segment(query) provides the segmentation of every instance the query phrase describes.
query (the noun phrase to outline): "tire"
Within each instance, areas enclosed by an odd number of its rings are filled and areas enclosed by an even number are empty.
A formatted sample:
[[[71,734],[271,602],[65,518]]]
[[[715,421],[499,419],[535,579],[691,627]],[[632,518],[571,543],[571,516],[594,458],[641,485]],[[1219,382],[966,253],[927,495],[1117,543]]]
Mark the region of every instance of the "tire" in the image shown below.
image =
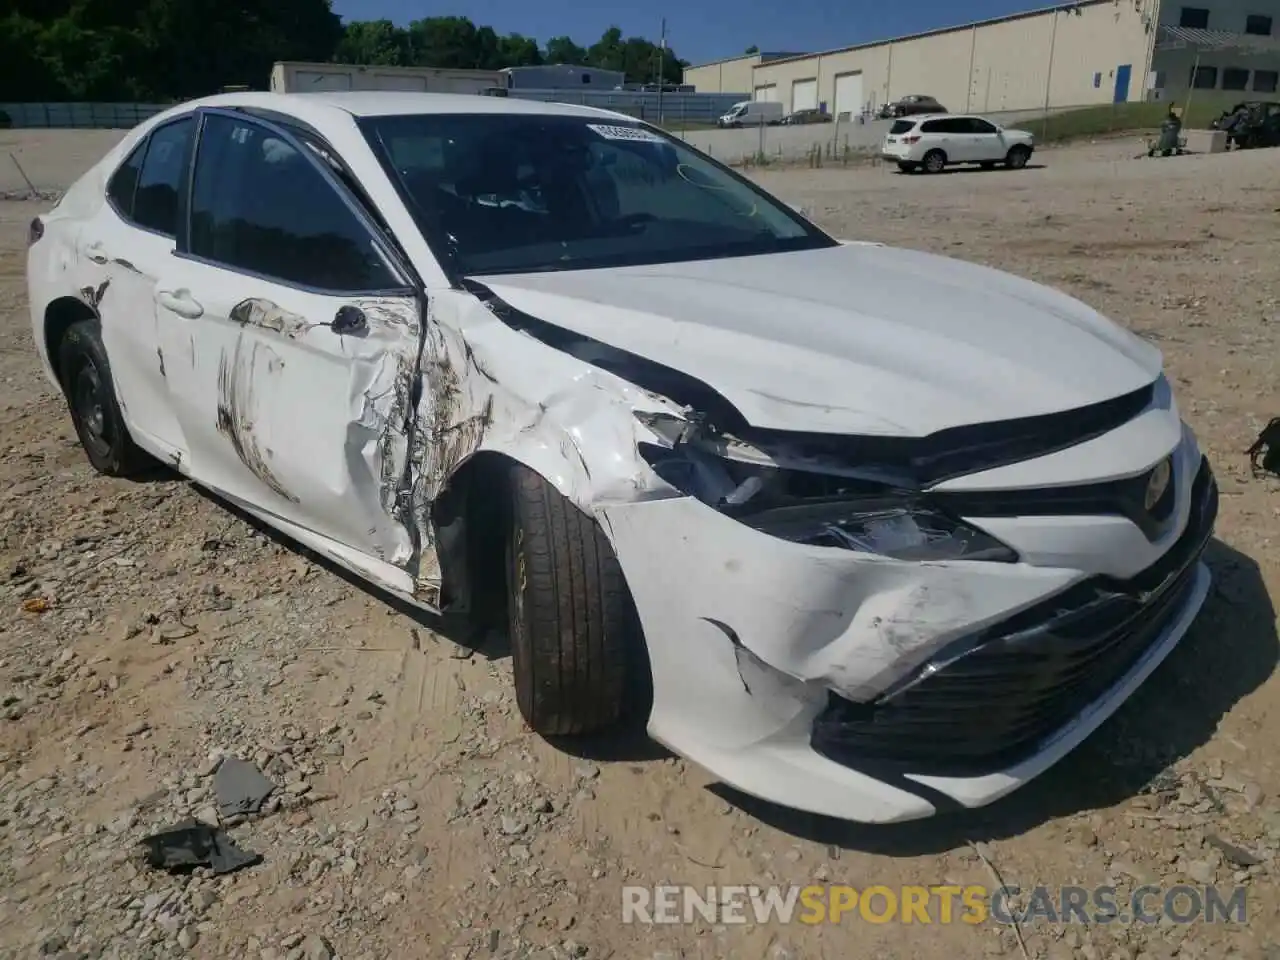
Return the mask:
[[[923,169],[928,173],[934,174],[942,172],[947,162],[946,154],[941,150],[934,149],[928,152],[923,158]]]
[[[154,461],[133,442],[116,398],[110,367],[97,320],[81,320],[71,325],[64,335],[58,349],[58,368],[59,376],[78,437],[92,466],[101,474],[114,477],[128,477],[139,473],[154,465]]]
[[[636,706],[639,675],[649,672],[636,655],[644,648],[635,608],[613,549],[599,525],[556,491],[546,480],[524,466],[514,465],[510,479],[510,511],[507,542],[508,621],[518,708],[530,728],[545,737],[583,734],[609,728]]]
[[[1006,158],[1006,165],[1011,169],[1021,169],[1025,167],[1030,158],[1030,152],[1025,146],[1014,146],[1008,152]]]
[[[897,162],[898,169],[903,173],[912,173],[917,169],[917,165],[912,162],[904,162]]]

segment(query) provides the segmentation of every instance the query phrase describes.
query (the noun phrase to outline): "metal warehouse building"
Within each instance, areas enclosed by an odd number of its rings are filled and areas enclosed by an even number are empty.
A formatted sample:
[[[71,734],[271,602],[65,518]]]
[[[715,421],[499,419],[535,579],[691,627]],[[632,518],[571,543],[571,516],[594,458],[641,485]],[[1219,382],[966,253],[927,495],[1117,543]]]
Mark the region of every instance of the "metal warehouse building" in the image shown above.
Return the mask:
[[[764,58],[752,55],[686,69],[684,79],[700,92],[736,92],[756,99],[781,101],[789,111],[820,107],[837,116],[857,115],[909,94],[934,95],[952,111],[987,112],[1057,108],[1143,100],[1182,101],[1190,90],[1240,91],[1241,98],[1275,99],[1280,61],[1280,0],[1192,0],[1193,5],[1167,0],[1081,0],[1071,3],[901,38],[810,54]]]

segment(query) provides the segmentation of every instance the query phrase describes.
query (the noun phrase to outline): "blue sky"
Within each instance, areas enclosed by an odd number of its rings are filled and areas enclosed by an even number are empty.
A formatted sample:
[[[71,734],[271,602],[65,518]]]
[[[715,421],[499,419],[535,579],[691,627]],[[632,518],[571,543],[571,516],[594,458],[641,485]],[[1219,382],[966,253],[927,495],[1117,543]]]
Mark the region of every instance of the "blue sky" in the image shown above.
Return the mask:
[[[411,0],[334,0],[333,8],[346,19],[389,19],[401,25],[426,16],[462,15],[502,33],[517,32],[544,42],[551,36],[567,34],[584,47],[593,43],[608,26],[617,24],[625,35],[641,35],[657,41],[662,17],[667,17],[669,42],[678,55],[696,63],[733,56],[754,43],[765,50],[813,51],[896,36],[1050,5],[1054,0],[875,0],[797,0],[756,5],[740,0],[682,0],[664,5],[607,0],[585,3],[573,0],[462,0],[446,5],[427,4]]]

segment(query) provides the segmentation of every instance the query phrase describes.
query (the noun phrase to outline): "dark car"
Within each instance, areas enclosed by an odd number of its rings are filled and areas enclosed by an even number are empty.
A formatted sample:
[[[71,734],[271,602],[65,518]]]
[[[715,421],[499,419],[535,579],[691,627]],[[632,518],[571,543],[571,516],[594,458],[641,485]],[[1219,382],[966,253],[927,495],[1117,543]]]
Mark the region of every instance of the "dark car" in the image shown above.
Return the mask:
[[[928,95],[907,95],[898,100],[885,104],[876,115],[881,119],[902,117],[921,114],[948,113],[947,109],[933,97]]]
[[[1270,101],[1250,101],[1237,104],[1210,124],[1213,128],[1227,132],[1228,145],[1241,149],[1280,146],[1280,102]]]
[[[832,116],[818,108],[797,110],[785,117],[779,122],[786,125],[794,125],[820,123],[828,123],[833,121]]]

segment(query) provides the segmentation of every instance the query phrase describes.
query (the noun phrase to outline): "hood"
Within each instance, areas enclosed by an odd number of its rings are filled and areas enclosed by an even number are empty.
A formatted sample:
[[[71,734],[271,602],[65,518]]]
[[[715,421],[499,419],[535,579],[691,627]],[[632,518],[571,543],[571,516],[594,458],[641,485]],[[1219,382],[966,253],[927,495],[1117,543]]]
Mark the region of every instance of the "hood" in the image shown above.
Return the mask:
[[[716,389],[757,428],[811,432],[920,437],[950,427],[1061,412],[1111,399],[1150,384],[1161,372],[1160,352],[1063,293],[1002,272],[961,261],[909,250],[855,243],[812,251],[637,267],[474,277],[513,307],[539,319],[680,371]]]

